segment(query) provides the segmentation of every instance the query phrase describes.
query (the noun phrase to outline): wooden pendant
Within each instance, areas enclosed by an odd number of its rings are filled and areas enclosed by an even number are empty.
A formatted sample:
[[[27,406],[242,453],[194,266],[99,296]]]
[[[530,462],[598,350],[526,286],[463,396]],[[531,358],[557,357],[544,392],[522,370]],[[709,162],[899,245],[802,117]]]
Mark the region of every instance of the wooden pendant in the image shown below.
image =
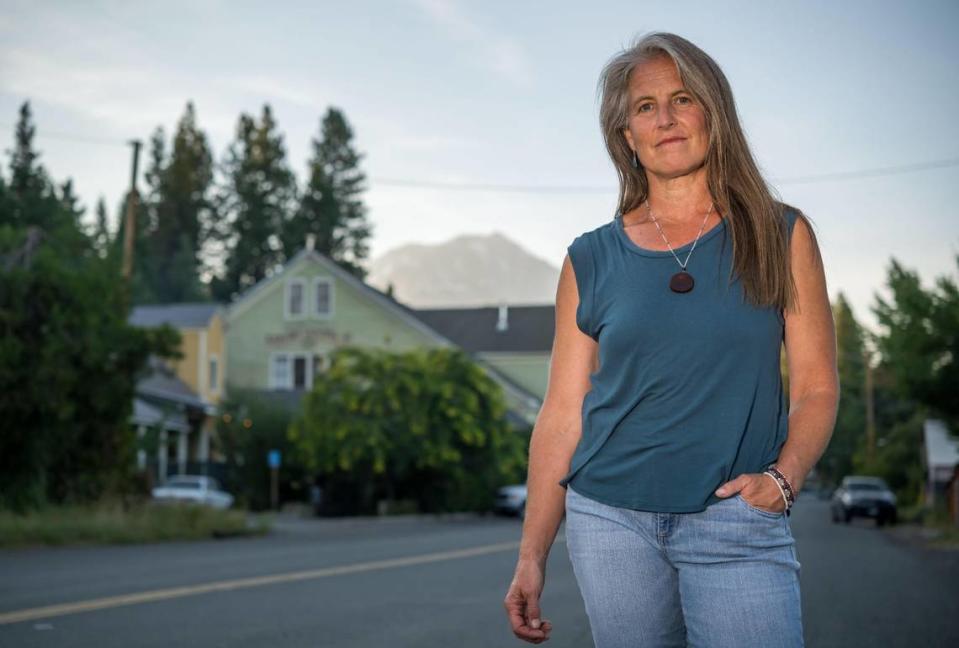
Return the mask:
[[[672,276],[670,282],[670,287],[672,291],[679,293],[686,293],[692,290],[694,285],[694,281],[692,275],[684,271],[680,271]]]

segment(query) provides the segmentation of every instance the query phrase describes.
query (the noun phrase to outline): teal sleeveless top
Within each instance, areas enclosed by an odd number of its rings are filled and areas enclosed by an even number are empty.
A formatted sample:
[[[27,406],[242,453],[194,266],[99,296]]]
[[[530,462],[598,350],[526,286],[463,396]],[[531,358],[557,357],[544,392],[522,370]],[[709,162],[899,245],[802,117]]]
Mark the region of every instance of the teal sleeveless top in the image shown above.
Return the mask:
[[[788,415],[780,370],[780,354],[784,336],[784,319],[781,309],[749,305],[738,277],[731,277],[732,243],[724,220],[701,235],[686,268],[696,283],[689,293],[672,292],[669,279],[681,268],[669,250],[655,251],[639,247],[627,236],[620,214],[612,221],[577,237],[567,249],[578,287],[577,328],[598,342],[599,363],[582,404],[582,435],[561,484],[608,505],[655,512],[697,512],[722,499],[713,493],[721,484],[743,473],[759,473],[776,460],[787,436]],[[784,226],[790,240],[797,213],[787,207]],[[674,250],[684,262],[693,242]]]

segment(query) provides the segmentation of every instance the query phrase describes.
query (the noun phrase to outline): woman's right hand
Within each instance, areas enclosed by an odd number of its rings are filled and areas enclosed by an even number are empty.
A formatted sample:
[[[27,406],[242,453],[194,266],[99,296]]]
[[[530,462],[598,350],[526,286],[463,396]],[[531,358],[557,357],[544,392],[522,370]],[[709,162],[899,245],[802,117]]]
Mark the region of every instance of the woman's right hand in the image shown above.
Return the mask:
[[[547,619],[541,619],[539,601],[544,587],[545,577],[545,565],[536,561],[520,559],[505,599],[504,604],[514,636],[532,643],[541,643],[548,640],[552,625]]]

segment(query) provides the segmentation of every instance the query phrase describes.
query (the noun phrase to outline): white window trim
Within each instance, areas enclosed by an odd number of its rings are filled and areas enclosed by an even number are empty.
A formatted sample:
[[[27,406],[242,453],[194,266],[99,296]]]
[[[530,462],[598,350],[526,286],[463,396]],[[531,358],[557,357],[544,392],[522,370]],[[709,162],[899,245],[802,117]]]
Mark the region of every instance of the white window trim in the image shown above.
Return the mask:
[[[283,311],[285,320],[300,320],[306,318],[311,309],[309,307],[310,301],[307,289],[307,279],[300,277],[295,277],[287,280],[284,287],[284,300]],[[302,302],[301,304],[302,312],[297,315],[290,312],[290,305],[291,287],[295,284],[301,285]]]
[[[329,320],[333,318],[335,311],[335,283],[332,277],[314,277],[312,284],[311,299],[311,313],[313,318],[323,320]],[[317,286],[322,283],[329,285],[329,312],[324,314],[318,313],[318,302],[316,298],[317,292]]]
[[[207,368],[207,377],[208,381],[207,388],[211,394],[220,394],[220,387],[222,380],[222,373],[218,354],[211,353],[208,355]],[[212,386],[209,383],[210,374],[209,369],[210,364],[214,362],[216,363],[216,385]]]
[[[277,390],[282,389],[287,390],[292,389],[292,380],[293,376],[292,371],[292,366],[289,361],[289,354],[284,352],[273,352],[269,354],[268,367],[268,388],[272,390]],[[273,369],[274,363],[274,359],[281,356],[286,357],[288,364],[288,376],[289,380],[287,384],[280,385],[275,381],[275,377]]]
[[[313,361],[313,355],[324,355],[314,352],[298,351],[294,352],[273,352],[269,354],[268,377],[268,388],[272,390],[295,390],[295,370],[294,366],[296,358],[303,358],[305,365],[305,384],[303,389],[308,391],[313,389],[313,381],[315,369]],[[286,358],[288,365],[288,382],[282,385],[275,383],[273,370],[274,362],[274,358],[282,357]]]

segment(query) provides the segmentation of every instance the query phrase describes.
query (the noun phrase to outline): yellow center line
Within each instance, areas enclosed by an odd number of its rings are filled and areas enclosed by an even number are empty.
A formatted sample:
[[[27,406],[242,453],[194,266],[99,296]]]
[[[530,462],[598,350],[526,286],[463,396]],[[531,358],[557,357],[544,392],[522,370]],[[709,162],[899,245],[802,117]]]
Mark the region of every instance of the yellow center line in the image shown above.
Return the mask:
[[[464,549],[344,565],[339,566],[227,580],[106,597],[0,613],[0,625],[2,625],[130,605],[147,603],[201,594],[242,589],[342,575],[453,560],[518,549],[520,542],[512,541]]]

